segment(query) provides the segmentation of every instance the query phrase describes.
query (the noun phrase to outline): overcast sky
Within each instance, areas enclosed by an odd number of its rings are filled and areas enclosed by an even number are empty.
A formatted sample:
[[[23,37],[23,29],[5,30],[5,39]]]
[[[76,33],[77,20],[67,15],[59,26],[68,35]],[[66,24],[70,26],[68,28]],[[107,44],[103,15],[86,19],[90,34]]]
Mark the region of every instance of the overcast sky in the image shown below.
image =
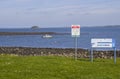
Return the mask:
[[[93,26],[112,25],[120,25],[120,0],[0,0],[0,28],[7,28],[14,27],[12,28],[22,27],[22,28],[26,27],[30,27],[34,25],[36,25],[40,27],[67,27],[71,25],[72,24],[79,24],[82,26]]]

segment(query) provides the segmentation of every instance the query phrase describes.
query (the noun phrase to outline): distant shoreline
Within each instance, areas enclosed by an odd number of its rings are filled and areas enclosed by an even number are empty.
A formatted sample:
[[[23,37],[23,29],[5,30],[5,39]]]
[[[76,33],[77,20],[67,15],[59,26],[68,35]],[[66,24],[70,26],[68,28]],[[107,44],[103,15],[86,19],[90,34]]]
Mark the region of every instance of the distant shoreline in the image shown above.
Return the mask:
[[[43,35],[47,34],[56,35],[60,35],[71,34],[69,33],[62,33],[50,32],[0,32],[0,35]]]
[[[9,35],[43,35],[47,34],[54,35],[70,35],[72,33],[66,33],[68,32],[64,33],[51,32],[0,32],[0,36]],[[89,33],[80,33],[84,35],[89,35]]]

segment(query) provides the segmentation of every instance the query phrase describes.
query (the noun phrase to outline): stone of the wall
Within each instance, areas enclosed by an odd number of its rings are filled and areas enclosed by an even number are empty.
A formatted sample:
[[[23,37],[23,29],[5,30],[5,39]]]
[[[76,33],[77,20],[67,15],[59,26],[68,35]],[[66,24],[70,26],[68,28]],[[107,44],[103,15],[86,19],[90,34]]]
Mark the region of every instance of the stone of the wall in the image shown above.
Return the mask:
[[[63,56],[70,57],[74,57],[75,50],[70,48],[63,49],[61,48],[34,48],[20,47],[0,47],[0,54],[11,54],[18,55],[22,56],[20,55],[24,56],[28,55],[37,56],[49,56],[47,55],[52,56]],[[95,51],[94,49],[94,58],[112,58],[114,56],[113,51]],[[81,58],[89,58],[90,56],[90,51],[87,49],[80,49],[79,47],[77,54],[78,57]],[[117,51],[117,57],[120,57],[120,51]]]

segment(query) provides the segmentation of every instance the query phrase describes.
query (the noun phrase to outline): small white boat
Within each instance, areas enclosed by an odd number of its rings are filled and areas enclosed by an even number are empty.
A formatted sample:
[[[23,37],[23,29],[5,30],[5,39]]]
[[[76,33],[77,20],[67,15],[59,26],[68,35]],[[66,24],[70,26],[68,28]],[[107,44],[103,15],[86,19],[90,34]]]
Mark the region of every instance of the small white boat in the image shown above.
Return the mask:
[[[46,34],[43,36],[41,37],[45,38],[52,38],[54,36]]]

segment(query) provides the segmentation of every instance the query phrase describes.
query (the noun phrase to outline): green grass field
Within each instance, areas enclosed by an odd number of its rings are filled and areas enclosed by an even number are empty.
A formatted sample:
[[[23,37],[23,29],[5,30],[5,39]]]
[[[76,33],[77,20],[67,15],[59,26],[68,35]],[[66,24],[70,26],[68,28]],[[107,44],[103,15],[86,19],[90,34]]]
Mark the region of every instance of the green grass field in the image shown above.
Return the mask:
[[[0,79],[120,79],[120,58],[117,58],[117,64],[115,64],[113,63],[113,59],[94,59],[94,62],[92,63],[88,60],[90,59],[79,59],[75,61],[74,58],[59,57],[55,56],[23,56],[5,55],[0,55]]]

